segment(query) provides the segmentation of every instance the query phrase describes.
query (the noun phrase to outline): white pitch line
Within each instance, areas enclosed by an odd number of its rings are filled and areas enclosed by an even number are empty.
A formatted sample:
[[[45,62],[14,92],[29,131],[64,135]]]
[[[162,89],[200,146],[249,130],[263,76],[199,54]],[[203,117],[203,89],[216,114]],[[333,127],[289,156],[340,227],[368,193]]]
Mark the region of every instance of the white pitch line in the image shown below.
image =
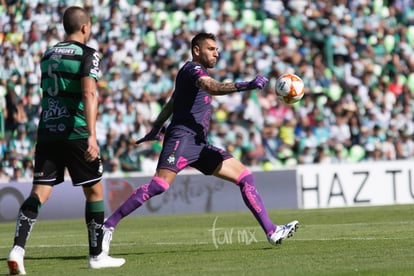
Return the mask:
[[[344,238],[315,238],[317,239],[312,238],[306,239],[308,238],[296,238],[294,237],[288,240],[293,241],[363,241],[386,240],[409,240],[414,239],[410,237],[406,238],[389,238],[385,237],[381,238],[369,237]],[[111,247],[122,247],[134,245],[138,246],[143,245],[156,245],[160,246],[169,245],[202,245],[215,244],[212,242],[196,241],[198,242],[167,242],[145,243],[113,243]],[[89,245],[85,243],[78,244],[49,244],[31,245],[27,248],[54,248],[77,247],[86,247]],[[10,246],[0,246],[0,248],[5,249],[10,248]],[[260,239],[256,242],[267,242],[267,240],[260,240]]]
[[[387,222],[366,222],[346,223],[326,224],[299,224],[302,228],[302,226],[311,227],[317,226],[318,227],[337,226],[363,226],[382,225],[409,225],[414,224],[414,221],[391,221]]]

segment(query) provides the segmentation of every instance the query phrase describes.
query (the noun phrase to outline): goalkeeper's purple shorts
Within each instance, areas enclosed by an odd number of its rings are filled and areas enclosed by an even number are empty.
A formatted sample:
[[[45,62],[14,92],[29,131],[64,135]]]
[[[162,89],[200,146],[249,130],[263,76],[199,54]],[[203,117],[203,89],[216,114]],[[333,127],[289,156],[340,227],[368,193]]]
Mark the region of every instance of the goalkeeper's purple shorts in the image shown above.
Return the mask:
[[[195,168],[205,175],[211,175],[221,163],[225,160],[233,157],[230,153],[218,148],[203,140],[197,138],[197,135],[187,130],[175,127],[167,129],[164,139],[162,152],[161,152],[157,167],[159,169],[168,169],[177,173],[188,166]]]

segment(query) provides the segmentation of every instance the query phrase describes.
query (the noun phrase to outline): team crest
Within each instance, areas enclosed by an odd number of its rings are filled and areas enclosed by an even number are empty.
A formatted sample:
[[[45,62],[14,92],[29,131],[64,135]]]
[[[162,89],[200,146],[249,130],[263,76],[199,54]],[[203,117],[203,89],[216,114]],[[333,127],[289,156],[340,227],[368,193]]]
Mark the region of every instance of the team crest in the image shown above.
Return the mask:
[[[175,154],[173,153],[171,153],[167,160],[168,163],[172,165],[175,164]]]

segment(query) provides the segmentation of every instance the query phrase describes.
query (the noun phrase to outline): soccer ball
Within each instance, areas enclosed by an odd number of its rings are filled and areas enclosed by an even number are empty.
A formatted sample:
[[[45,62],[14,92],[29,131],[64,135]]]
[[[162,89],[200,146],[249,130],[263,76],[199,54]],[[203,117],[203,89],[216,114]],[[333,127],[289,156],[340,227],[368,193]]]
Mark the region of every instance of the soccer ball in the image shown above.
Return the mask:
[[[283,74],[276,80],[275,91],[278,99],[285,104],[290,105],[295,103],[302,99],[304,92],[304,84],[302,79],[298,76],[294,74],[290,73]]]

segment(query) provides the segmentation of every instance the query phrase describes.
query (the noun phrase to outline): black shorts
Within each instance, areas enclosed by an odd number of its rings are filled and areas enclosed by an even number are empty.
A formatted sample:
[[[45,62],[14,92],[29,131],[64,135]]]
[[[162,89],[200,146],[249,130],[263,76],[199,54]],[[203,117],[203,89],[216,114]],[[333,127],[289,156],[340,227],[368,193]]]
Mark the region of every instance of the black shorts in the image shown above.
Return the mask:
[[[75,186],[83,185],[86,186],[91,186],[97,183],[102,179],[103,169],[101,159],[99,158],[92,162],[87,162],[84,157],[85,152],[88,146],[87,139],[83,139],[79,140],[73,140],[54,142],[45,142],[37,143],[35,151],[35,160],[33,184],[54,185],[58,184],[64,181],[65,172],[65,168],[67,168],[73,184]]]
[[[168,169],[177,173],[188,166],[192,167],[207,175],[213,174],[217,167],[225,160],[234,157],[229,153],[216,147],[205,141],[198,139],[196,135],[186,130],[177,127],[172,129],[168,129],[164,138],[163,148],[158,163],[158,169]]]

